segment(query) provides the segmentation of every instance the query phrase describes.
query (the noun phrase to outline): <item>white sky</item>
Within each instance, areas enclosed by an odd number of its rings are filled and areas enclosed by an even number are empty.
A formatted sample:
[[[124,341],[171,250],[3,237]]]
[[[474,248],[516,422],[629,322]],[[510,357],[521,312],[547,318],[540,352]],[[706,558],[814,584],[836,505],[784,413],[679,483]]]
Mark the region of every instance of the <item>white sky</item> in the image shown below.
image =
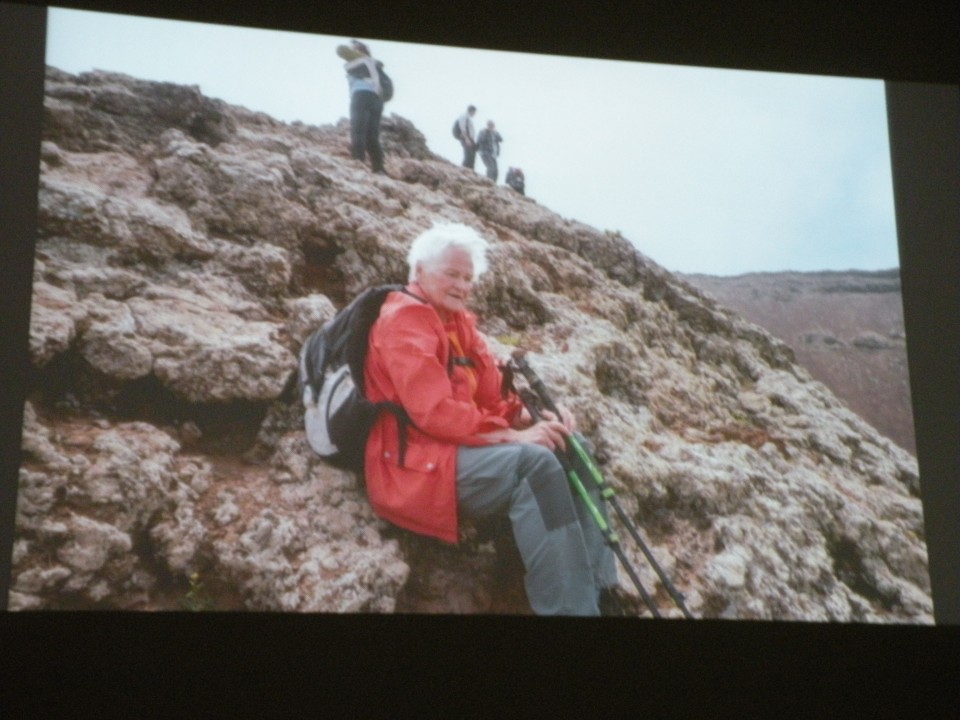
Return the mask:
[[[500,183],[509,165],[524,168],[528,195],[552,210],[602,230],[618,230],[647,255],[671,271],[728,275],[758,271],[897,268],[898,264],[883,81],[688,67],[418,45],[363,38],[394,80],[397,94],[384,111],[408,118],[424,134],[432,151],[458,164],[463,155],[449,128],[469,103],[477,105],[476,128],[493,118],[502,136]],[[349,38],[161,20],[51,8],[46,62],[72,74],[101,68],[143,78],[198,86],[205,95],[267,113],[281,121],[332,124],[349,114],[347,83],[335,47]]]

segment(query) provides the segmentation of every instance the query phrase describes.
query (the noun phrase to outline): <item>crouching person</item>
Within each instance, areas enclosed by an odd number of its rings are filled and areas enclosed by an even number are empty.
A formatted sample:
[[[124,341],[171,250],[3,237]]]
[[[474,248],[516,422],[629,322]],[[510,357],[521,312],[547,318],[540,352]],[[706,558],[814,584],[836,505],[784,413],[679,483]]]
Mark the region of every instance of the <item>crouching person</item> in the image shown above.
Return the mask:
[[[435,226],[415,239],[408,254],[409,284],[404,291],[389,294],[370,333],[364,380],[368,399],[398,403],[405,409],[410,422],[399,421],[392,413],[381,413],[369,436],[365,459],[366,486],[372,507],[381,517],[405,529],[457,543],[459,518],[480,518],[498,514],[508,516],[526,569],[525,588],[534,613],[546,615],[597,615],[600,592],[617,584],[614,559],[600,532],[575,500],[562,467],[554,454],[576,425],[567,410],[534,423],[516,396],[501,397],[501,373],[466,306],[474,282],[486,268],[486,241],[468,226],[452,224]]]

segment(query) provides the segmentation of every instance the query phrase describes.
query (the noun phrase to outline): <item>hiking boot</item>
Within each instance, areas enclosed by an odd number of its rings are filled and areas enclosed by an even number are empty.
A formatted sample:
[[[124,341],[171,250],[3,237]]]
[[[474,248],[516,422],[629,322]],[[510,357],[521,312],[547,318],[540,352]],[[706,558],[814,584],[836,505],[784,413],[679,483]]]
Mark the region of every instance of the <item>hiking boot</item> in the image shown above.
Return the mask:
[[[616,588],[604,588],[600,590],[598,601],[598,605],[601,617],[624,617],[628,615],[626,607]]]

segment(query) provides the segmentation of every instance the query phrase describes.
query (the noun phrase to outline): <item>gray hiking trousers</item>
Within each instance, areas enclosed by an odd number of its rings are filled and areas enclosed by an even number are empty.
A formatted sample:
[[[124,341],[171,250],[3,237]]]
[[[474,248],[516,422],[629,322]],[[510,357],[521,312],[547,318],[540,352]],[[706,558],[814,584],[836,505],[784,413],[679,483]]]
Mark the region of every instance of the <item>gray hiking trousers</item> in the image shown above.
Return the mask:
[[[459,447],[457,458],[457,489],[460,514],[470,519],[505,513],[510,519],[517,544],[526,569],[525,584],[527,597],[534,612],[539,615],[599,615],[598,598],[600,589],[616,585],[617,579],[614,556],[581,499],[574,498],[567,478],[558,460],[550,450],[535,444],[501,444],[483,447]],[[604,509],[598,491],[590,490],[595,504]]]

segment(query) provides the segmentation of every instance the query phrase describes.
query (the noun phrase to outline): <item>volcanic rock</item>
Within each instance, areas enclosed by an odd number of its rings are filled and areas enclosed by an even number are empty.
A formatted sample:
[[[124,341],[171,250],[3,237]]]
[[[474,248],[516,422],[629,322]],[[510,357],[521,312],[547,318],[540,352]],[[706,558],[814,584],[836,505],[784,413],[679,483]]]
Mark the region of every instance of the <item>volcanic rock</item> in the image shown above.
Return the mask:
[[[811,376],[790,346],[657,265],[619,234],[601,232],[431,154],[421,134],[403,117],[384,118],[387,177],[348,157],[349,127],[289,124],[208,98],[195,89],[98,72],[74,76],[49,67],[30,345],[33,367],[25,424],[10,604],[12,608],[237,609],[313,612],[528,612],[515,550],[503,528],[466,525],[461,543],[447,545],[397,529],[375,516],[366,500],[362,479],[313,458],[305,441],[299,400],[288,384],[304,336],[368,285],[406,280],[405,251],[414,237],[437,220],[466,222],[492,241],[491,268],[475,288],[473,305],[494,351],[504,357],[519,346],[555,396],[574,412],[621,504],[697,617],[832,621],[932,623],[917,462]],[[656,575],[622,532],[626,554],[666,617],[680,616]],[[621,589],[627,605],[645,614],[636,590],[622,572]]]

